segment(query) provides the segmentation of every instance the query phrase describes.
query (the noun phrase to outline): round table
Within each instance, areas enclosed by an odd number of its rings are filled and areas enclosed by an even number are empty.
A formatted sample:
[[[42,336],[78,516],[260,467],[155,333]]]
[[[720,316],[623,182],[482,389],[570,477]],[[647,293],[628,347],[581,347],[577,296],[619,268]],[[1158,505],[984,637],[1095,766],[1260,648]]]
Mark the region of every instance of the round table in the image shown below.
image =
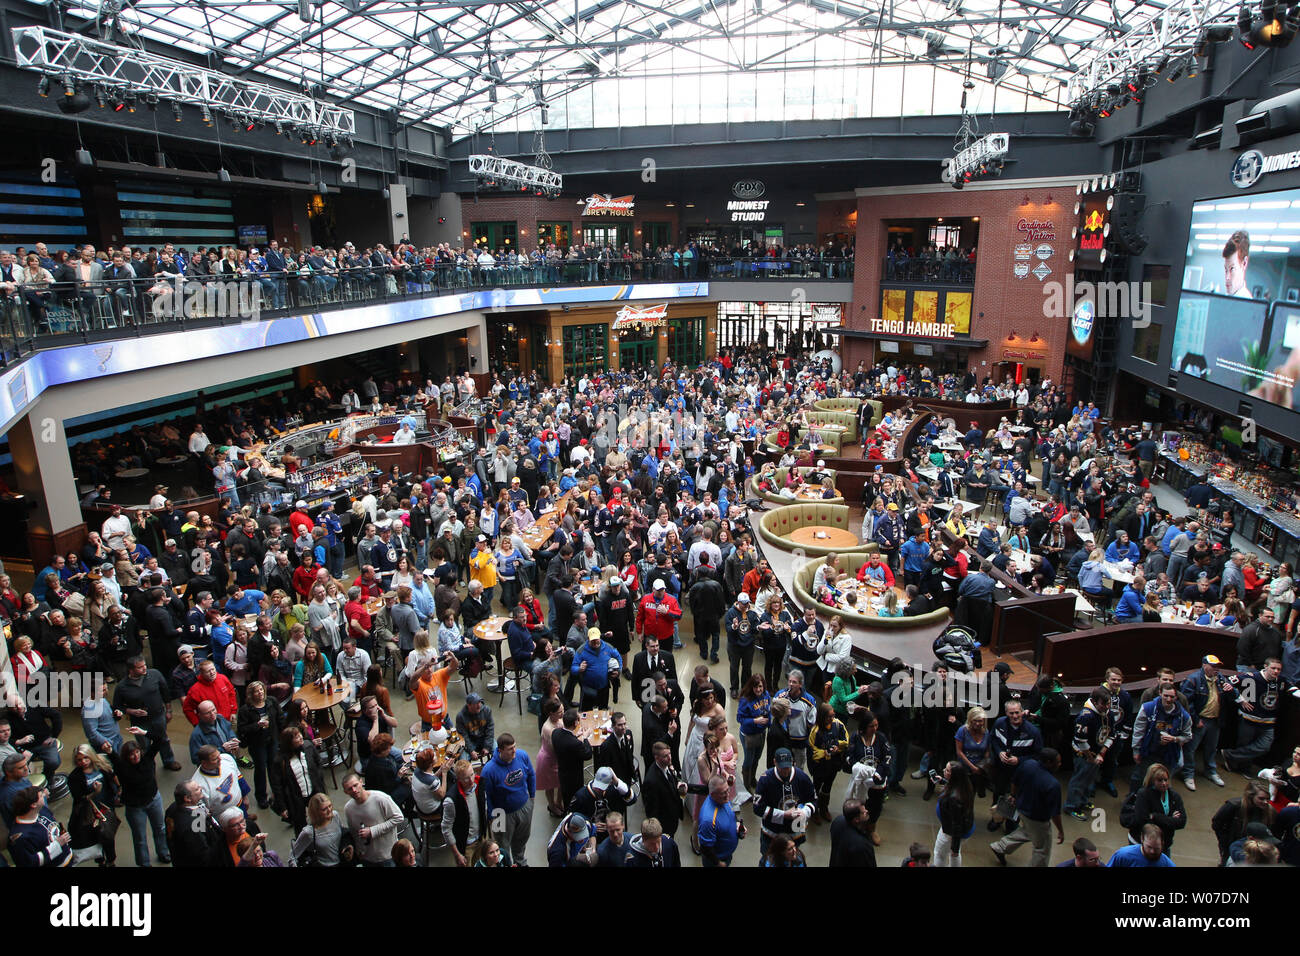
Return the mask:
[[[344,680],[341,686],[337,683],[336,678],[332,676],[331,681],[334,688],[334,694],[327,694],[317,690],[315,684],[306,684],[294,692],[293,699],[303,700],[312,711],[326,710],[334,706],[341,706],[348,703],[353,694],[353,688],[350,681]]]
[[[369,614],[374,615],[384,608],[384,601],[382,597],[368,599],[365,604],[366,609]]]
[[[835,609],[848,611],[870,617],[879,617],[877,601],[882,605],[887,588],[874,587],[866,583],[850,579],[852,583],[836,584],[845,595],[851,591],[857,594],[857,605],[852,607],[841,599]],[[892,590],[897,594],[900,611],[909,603],[902,587],[896,585]],[[820,608],[825,605],[816,605]]]
[[[612,711],[608,710],[597,709],[580,713],[579,725],[576,734],[578,738],[589,742],[594,748],[599,747],[611,732],[607,725],[612,726]]]
[[[498,675],[504,675],[504,656],[502,652],[502,644],[507,640],[504,628],[511,619],[501,616],[493,616],[478,623],[473,629],[475,640],[491,642],[495,645],[495,654],[498,664]]]
[[[795,494],[795,499],[806,501],[816,501],[825,500],[823,497],[823,488],[819,486],[811,486],[805,485],[798,490]],[[835,492],[835,496],[838,496],[838,491],[834,489],[831,490]]]
[[[825,444],[821,444],[817,446],[817,450],[823,455],[829,455],[838,456],[840,451],[837,447]]]
[[[130,468],[118,471],[114,474],[118,479],[129,480],[143,477],[149,473],[148,468]]]
[[[182,464],[187,460],[185,456],[170,456],[172,457],[158,458],[156,463],[168,467],[176,467]]]
[[[581,582],[581,592],[584,597],[591,598],[598,594],[601,583],[600,577],[589,579],[583,579]]]
[[[840,549],[857,547],[861,543],[854,533],[845,529],[825,526],[803,526],[793,530],[786,538],[793,544]]]

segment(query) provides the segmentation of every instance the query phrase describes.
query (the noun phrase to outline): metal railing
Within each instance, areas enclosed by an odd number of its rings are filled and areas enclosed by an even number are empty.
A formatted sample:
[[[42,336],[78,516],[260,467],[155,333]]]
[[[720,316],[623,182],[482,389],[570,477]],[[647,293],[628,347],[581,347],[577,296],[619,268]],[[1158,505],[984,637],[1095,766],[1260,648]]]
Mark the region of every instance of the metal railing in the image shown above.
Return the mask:
[[[973,285],[975,273],[975,262],[961,259],[953,260],[916,257],[914,258],[885,258],[883,265],[883,277],[888,281],[934,284]]]
[[[26,352],[70,343],[257,320],[360,303],[411,299],[478,289],[573,286],[641,281],[720,280],[849,280],[852,276],[852,259],[742,258],[705,257],[679,262],[668,260],[554,260],[491,264],[471,262],[273,272],[232,276],[161,276],[126,280],[64,281],[0,292],[0,349],[6,362]]]

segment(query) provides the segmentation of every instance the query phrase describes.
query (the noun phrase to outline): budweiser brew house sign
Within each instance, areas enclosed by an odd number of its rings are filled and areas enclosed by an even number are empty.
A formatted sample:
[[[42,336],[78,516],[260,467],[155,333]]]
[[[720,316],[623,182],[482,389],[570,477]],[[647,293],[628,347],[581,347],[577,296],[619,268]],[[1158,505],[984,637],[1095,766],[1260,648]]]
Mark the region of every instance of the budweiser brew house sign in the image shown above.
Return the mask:
[[[618,197],[612,197],[608,194],[593,194],[587,198],[585,207],[582,214],[583,217],[602,216],[611,216],[632,217],[634,213],[634,195],[629,195]]]
[[[613,331],[636,328],[648,328],[665,326],[667,321],[667,303],[642,307],[625,306],[616,313],[613,325]]]

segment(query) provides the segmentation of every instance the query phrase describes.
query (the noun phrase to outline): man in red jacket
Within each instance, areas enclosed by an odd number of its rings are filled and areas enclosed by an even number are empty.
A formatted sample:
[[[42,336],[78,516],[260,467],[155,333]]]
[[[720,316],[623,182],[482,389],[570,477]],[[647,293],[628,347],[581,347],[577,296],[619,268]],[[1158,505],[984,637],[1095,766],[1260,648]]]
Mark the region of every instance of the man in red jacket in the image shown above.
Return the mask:
[[[238,708],[237,696],[233,685],[228,678],[217,673],[215,665],[211,660],[205,660],[200,664],[198,678],[188,691],[182,702],[184,713],[193,725],[198,726],[198,705],[205,701],[211,701],[217,709],[218,715],[228,720],[233,721]]]
[[[643,596],[638,605],[636,627],[643,639],[653,636],[663,644],[667,641],[667,646],[671,646],[676,622],[681,619],[683,612],[677,600],[666,592],[666,587],[662,579],[657,579],[651,593]]]

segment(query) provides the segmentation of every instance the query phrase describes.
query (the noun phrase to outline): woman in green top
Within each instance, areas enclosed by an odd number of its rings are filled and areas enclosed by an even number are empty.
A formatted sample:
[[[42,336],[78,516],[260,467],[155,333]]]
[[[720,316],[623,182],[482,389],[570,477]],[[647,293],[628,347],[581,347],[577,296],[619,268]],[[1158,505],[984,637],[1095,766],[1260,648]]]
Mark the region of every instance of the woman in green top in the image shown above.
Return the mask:
[[[832,682],[831,694],[829,702],[837,718],[844,722],[850,718],[848,703],[859,704],[859,697],[864,697],[869,692],[866,686],[859,687],[856,678],[856,665],[852,660],[845,660],[837,665]]]
[[[488,868],[505,867],[499,844],[491,840],[480,840],[471,851],[471,855],[476,857],[473,868]]]

